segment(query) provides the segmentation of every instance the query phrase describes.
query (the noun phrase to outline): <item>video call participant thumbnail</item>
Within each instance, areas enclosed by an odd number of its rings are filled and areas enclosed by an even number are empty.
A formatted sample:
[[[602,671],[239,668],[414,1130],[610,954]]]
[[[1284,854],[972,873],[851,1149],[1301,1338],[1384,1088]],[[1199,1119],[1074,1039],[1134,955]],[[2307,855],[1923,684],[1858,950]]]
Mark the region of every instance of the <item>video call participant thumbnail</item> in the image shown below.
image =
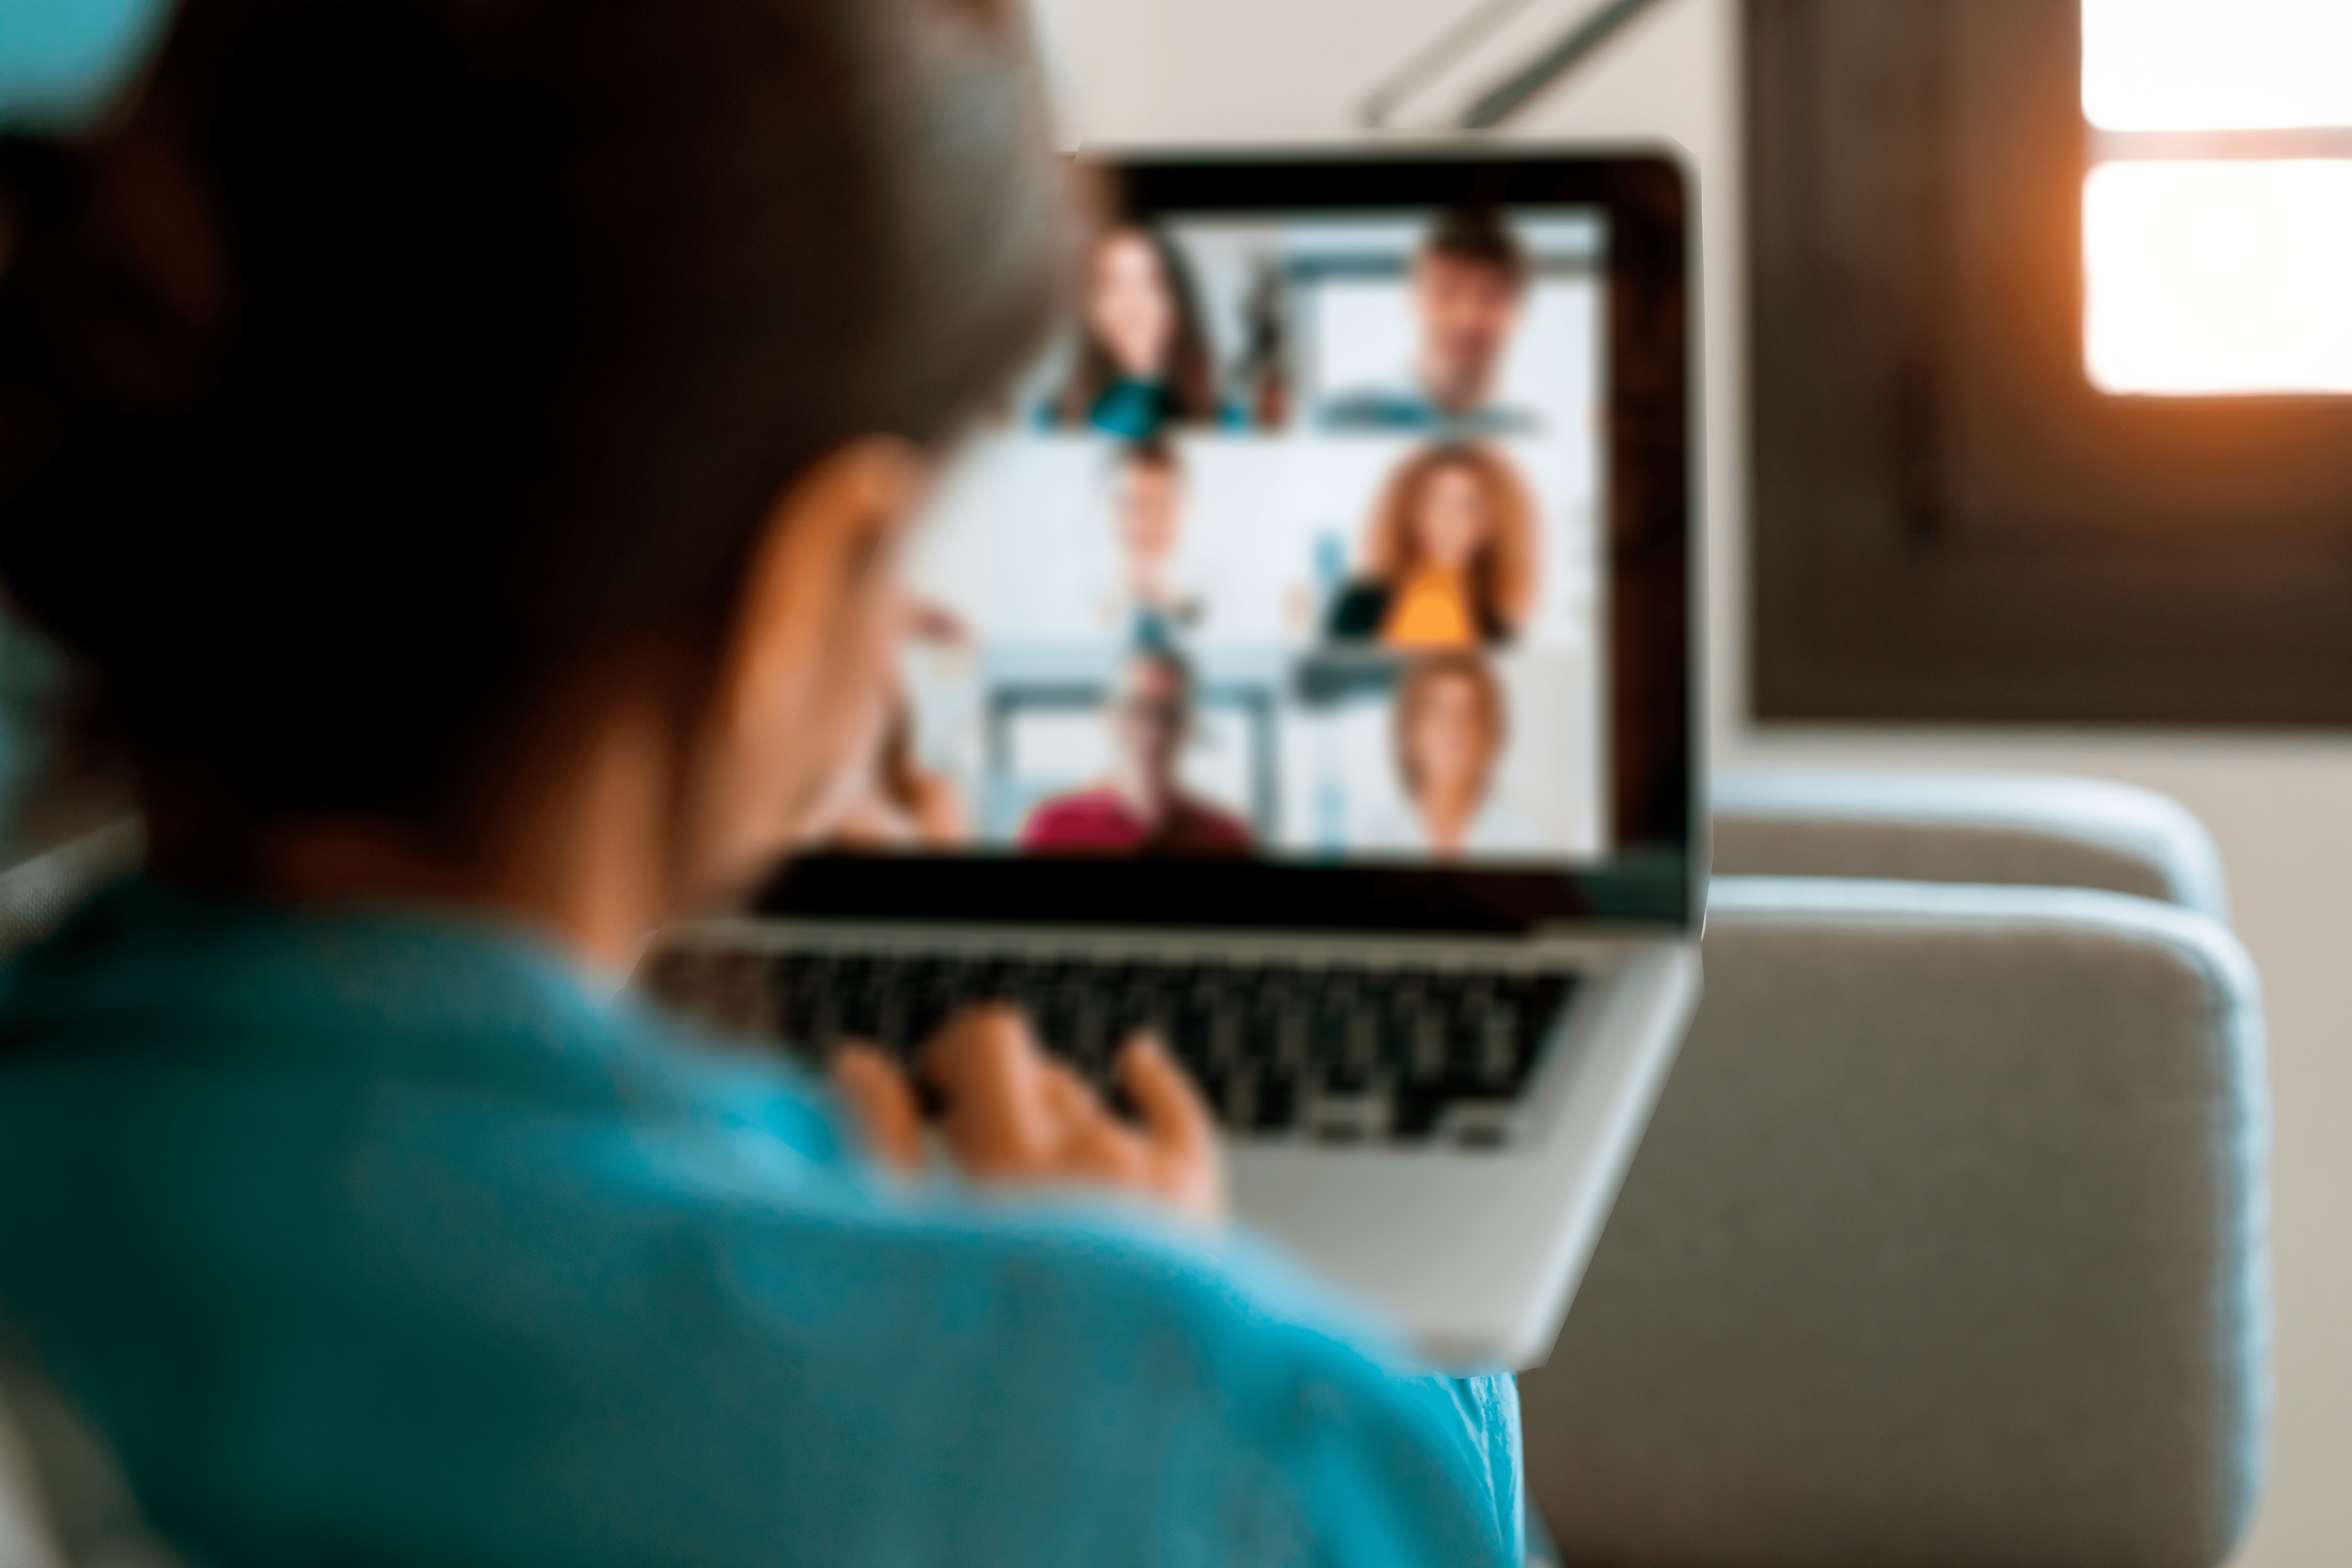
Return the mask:
[[[1110,776],[1100,784],[1047,799],[1033,811],[1020,836],[1021,848],[1041,853],[1191,856],[1244,855],[1253,848],[1252,831],[1240,818],[1184,791],[1176,773],[1193,721],[1194,678],[1187,661],[1169,648],[1142,648],[1128,657],[1108,711],[1114,755]]]
[[[1496,794],[1496,773],[1508,738],[1507,710],[1501,684],[1484,658],[1472,653],[1431,656],[1410,666],[1399,684],[1393,707],[1393,742],[1398,780],[1407,805],[1407,814],[1375,821],[1369,834],[1370,847],[1437,855],[1531,853],[1546,848],[1541,833]]]
[[[1101,597],[1104,619],[1116,634],[1139,647],[1173,647],[1178,635],[1195,631],[1208,614],[1210,596],[1202,584],[1192,580],[1180,563],[1189,497],[1183,466],[1173,446],[1157,437],[1122,446],[1113,458],[1111,509],[1117,561],[1114,579]]]
[[[1064,387],[1038,414],[1044,428],[1093,429],[1131,439],[1146,438],[1168,425],[1239,425],[1239,414],[1223,406],[1217,395],[1216,373],[1196,289],[1178,247],[1155,230],[1130,224],[1104,230],[1091,245],[1085,273],[1078,348]]]
[[[1393,384],[1336,393],[1318,412],[1326,428],[1341,430],[1423,431],[1455,437],[1525,434],[1537,428],[1533,413],[1496,403],[1507,353],[1521,320],[1532,273],[1531,262],[1517,237],[1493,209],[1463,209],[1445,215],[1423,239],[1412,265],[1410,297],[1417,335],[1416,358]]]
[[[1510,640],[1533,607],[1537,580],[1537,525],[1532,494],[1507,458],[1492,447],[1447,446],[1426,448],[1406,458],[1384,486],[1367,529],[1363,573],[1338,594],[1326,617],[1326,636],[1334,642],[1370,640],[1397,650],[1444,650],[1499,644]]]

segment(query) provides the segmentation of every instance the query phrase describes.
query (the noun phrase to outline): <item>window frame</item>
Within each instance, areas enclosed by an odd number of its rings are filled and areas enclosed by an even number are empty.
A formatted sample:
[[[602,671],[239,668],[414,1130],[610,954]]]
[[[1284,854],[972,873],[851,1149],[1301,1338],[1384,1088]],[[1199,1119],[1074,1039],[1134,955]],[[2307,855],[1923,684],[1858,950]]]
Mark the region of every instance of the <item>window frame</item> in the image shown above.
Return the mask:
[[[2352,397],[2309,395],[2169,397],[2098,393],[2084,367],[2081,195],[2086,171],[2120,137],[2149,149],[2157,133],[2094,132],[2082,112],[2079,7],[2070,0],[1750,0],[1745,11],[1750,278],[1752,708],[1758,720],[2335,726],[2352,721]],[[2199,132],[2250,148],[2285,144],[2278,132]]]

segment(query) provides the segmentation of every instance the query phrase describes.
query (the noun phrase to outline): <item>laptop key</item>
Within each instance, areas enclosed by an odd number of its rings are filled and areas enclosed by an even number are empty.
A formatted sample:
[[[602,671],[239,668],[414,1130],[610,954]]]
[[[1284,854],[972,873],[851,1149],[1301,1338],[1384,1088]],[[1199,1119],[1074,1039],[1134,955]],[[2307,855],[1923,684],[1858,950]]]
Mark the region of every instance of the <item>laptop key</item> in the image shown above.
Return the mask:
[[[1507,1003],[1492,1007],[1481,1022],[1481,1046],[1478,1068],[1480,1083],[1488,1088],[1507,1087],[1514,1081],[1520,1056],[1520,1043],[1517,1010]]]
[[[1232,1069],[1224,1076],[1220,1093],[1213,1102],[1221,1110],[1223,1121],[1229,1128],[1254,1129],[1257,1124],[1260,1086],[1257,1072],[1253,1067],[1244,1064]]]
[[[1420,1012],[1412,1019],[1410,1028],[1411,1043],[1408,1067],[1411,1081],[1417,1086],[1432,1085],[1443,1079],[1446,1068],[1447,1043],[1444,1017],[1433,1010]]]

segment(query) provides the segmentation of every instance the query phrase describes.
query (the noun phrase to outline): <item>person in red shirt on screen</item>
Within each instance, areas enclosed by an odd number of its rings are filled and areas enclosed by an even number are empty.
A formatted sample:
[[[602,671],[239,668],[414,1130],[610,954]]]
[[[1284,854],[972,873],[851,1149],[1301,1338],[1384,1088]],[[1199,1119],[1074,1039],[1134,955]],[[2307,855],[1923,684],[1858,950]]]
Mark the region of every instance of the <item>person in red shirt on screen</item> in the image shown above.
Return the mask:
[[[1053,853],[1125,855],[1236,855],[1252,849],[1250,828],[1237,817],[1185,792],[1176,778],[1177,765],[1191,731],[1194,681],[1189,664],[1171,649],[1146,648],[1129,657],[1108,710],[1115,757],[1110,777],[1100,784],[1047,799],[1032,813],[1020,837],[1024,849]]]

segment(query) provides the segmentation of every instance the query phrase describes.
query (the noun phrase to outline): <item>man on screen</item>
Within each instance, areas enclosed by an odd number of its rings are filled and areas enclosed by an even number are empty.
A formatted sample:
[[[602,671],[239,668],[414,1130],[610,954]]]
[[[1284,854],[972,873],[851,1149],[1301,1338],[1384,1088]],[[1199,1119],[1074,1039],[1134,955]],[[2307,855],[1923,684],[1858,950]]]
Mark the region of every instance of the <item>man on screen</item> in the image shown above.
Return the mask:
[[[1522,314],[1531,277],[1531,263],[1517,237],[1492,208],[1449,212],[1426,236],[1412,263],[1409,292],[1417,334],[1416,357],[1406,384],[1339,393],[1321,405],[1319,422],[1330,429],[1433,433],[1453,437],[1516,435],[1534,429],[1531,413],[1496,403],[1505,362]]]
[[[1114,458],[1112,506],[1117,560],[1113,575],[1100,597],[1101,619],[1116,635],[1140,647],[1172,647],[1180,636],[1197,631],[1207,612],[1209,595],[1182,561],[1187,501],[1186,481],[1178,452],[1163,439],[1155,437],[1121,446]]]
[[[1237,855],[1252,848],[1251,831],[1241,819],[1185,792],[1175,774],[1191,727],[1194,691],[1192,672],[1184,658],[1167,647],[1145,647],[1128,657],[1108,710],[1114,755],[1111,775],[1101,784],[1047,799],[1032,813],[1021,834],[1021,847],[1036,852],[1118,855]]]

